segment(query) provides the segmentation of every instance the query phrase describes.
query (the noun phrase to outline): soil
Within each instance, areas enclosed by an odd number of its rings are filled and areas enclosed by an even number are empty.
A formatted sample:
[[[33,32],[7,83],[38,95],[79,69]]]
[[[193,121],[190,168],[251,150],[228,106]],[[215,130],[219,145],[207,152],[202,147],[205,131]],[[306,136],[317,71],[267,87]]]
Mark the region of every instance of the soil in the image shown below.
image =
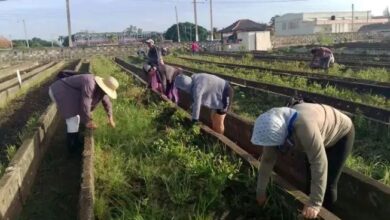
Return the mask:
[[[66,129],[64,120],[59,120],[61,121],[55,133],[38,171],[30,196],[25,205],[19,218],[21,220],[53,220],[51,219],[62,220],[77,219],[78,213],[78,204],[80,188],[81,174],[81,152],[71,157],[68,156],[66,144]]]
[[[45,110],[50,103],[50,99],[48,95],[48,88],[52,82],[52,78],[41,85],[31,89],[26,95],[17,97],[9,103],[2,109],[0,109],[0,162],[4,162],[6,159],[5,151],[7,148],[7,146],[14,145],[18,148],[21,143],[19,136],[20,131],[25,127],[28,120],[31,116],[36,114],[38,118]]]
[[[38,117],[43,113],[51,101],[48,94],[48,89],[54,79],[54,77],[36,86],[31,88],[26,94],[17,97],[8,103],[4,108],[0,109],[0,163],[4,164],[8,161],[6,156],[6,152],[7,146],[15,145],[18,149],[22,142],[19,137],[20,133],[26,125],[28,120],[35,114]],[[70,69],[74,69],[78,62],[72,62],[65,68]]]

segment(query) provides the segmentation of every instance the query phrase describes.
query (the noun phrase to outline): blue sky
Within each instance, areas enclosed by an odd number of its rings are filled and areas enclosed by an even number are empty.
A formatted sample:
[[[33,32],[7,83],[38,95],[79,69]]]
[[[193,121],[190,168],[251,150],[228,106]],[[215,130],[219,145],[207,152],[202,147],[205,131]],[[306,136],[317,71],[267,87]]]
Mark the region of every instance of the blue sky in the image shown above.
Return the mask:
[[[146,30],[164,31],[175,22],[174,5],[178,8],[180,22],[189,21],[194,23],[193,7],[192,0],[71,0],[72,33],[82,30],[86,30],[98,32],[111,31],[121,31],[130,25],[135,25]],[[370,10],[377,15],[381,15],[386,6],[390,6],[390,0],[301,0],[213,0],[214,26],[218,28],[226,27],[238,19],[247,18],[259,22],[268,22],[272,16],[279,14],[303,12],[338,11],[350,11],[352,2],[355,6],[355,10]],[[0,2],[0,35],[15,39],[24,37],[22,19],[26,21],[27,30],[29,39],[34,36],[46,39],[55,39],[60,35],[66,35],[67,31],[65,0],[9,0]],[[209,0],[198,0],[198,23],[209,30]]]

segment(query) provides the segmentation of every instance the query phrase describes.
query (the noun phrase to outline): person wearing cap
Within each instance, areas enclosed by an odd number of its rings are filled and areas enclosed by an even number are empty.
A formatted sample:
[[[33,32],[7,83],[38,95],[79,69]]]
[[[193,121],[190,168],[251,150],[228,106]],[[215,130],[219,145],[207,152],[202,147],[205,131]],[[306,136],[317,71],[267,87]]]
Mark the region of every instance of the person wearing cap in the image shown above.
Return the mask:
[[[157,47],[155,45],[153,40],[152,39],[148,39],[147,41],[146,39],[146,43],[149,49],[147,56],[148,58],[148,64],[152,66],[157,67],[161,64],[164,64],[162,57],[161,50]]]
[[[252,144],[264,147],[260,163],[257,184],[257,200],[260,205],[264,204],[266,200],[266,188],[279,152],[284,153],[292,149],[302,151],[306,154],[310,169],[308,180],[310,183],[310,199],[303,209],[303,215],[307,218],[316,218],[322,205],[326,208],[331,210],[337,199],[337,185],[345,162],[353,147],[355,132],[353,124],[350,118],[335,108],[323,104],[304,103],[295,105],[291,108],[287,107],[274,108],[260,115],[255,122],[251,140]]]
[[[193,100],[192,111],[192,118],[193,122],[197,122],[199,119],[201,107],[203,105],[208,107],[213,110],[211,114],[212,128],[215,131],[222,134],[224,133],[224,121],[226,114],[229,109],[232,102],[233,96],[234,91],[229,82],[225,80],[214,75],[203,73],[194,74],[190,77],[183,74],[176,76],[174,83],[175,87],[191,95]]]
[[[148,79],[149,87],[154,90],[162,93],[174,102],[178,103],[178,93],[176,87],[174,87],[173,83],[176,76],[182,73],[182,69],[180,68],[176,68],[172,66],[164,64],[159,65],[158,67],[154,67],[146,63],[143,67],[144,72],[148,75]]]
[[[112,105],[109,98],[116,99],[117,95],[116,91],[119,85],[118,81],[113,77],[102,78],[91,74],[81,74],[59,79],[52,84],[49,88],[49,95],[53,102],[55,102],[60,113],[66,122],[67,130],[67,142],[69,153],[74,153],[80,145],[79,138],[79,128],[80,122],[86,125],[87,128],[94,129],[98,126],[93,122],[91,113],[101,101],[108,116],[108,122],[111,127],[115,127],[115,123],[113,118]]]
[[[310,66],[313,68],[317,68],[318,67],[322,68],[326,70],[330,67],[330,65],[334,63],[335,61],[333,53],[329,48],[323,47],[316,47],[312,49],[311,48],[311,53],[313,56]]]

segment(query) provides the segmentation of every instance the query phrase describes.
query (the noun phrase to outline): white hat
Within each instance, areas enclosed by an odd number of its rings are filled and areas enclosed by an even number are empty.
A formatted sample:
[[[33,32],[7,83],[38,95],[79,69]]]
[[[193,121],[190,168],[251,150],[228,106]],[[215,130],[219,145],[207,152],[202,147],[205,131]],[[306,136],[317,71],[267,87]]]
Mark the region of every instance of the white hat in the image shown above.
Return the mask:
[[[145,42],[149,44],[154,45],[154,40],[150,39],[146,40]]]
[[[174,83],[175,87],[188,93],[191,94],[192,86],[192,78],[188,76],[183,74],[179,74],[179,75],[175,77],[175,81]]]
[[[95,76],[95,81],[97,84],[110,98],[115,99],[117,98],[117,93],[116,91],[119,86],[119,84],[117,80],[113,77],[111,76],[104,78],[97,76]]]
[[[282,145],[287,137],[288,133],[288,125],[289,121],[297,110],[291,108],[285,107],[281,107],[279,108],[273,108],[266,112],[262,114],[256,119],[252,135],[251,141],[254,145],[258,145],[266,147]]]

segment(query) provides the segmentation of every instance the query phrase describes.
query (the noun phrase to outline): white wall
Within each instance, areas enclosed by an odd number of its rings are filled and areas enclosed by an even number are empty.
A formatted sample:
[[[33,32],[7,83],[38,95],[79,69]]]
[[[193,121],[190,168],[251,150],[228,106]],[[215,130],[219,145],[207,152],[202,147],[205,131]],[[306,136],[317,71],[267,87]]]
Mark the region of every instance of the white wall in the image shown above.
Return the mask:
[[[352,32],[351,23],[352,12],[321,12],[319,13],[292,13],[286,14],[280,17],[276,18],[275,23],[275,35],[278,36],[304,35],[308,34],[321,33],[335,33]],[[369,23],[381,23],[375,19],[371,19],[371,13],[366,11],[358,11],[354,12],[354,16],[355,22],[353,31],[357,31],[362,25]],[[335,16],[335,20],[331,20],[331,16]]]
[[[314,21],[304,21],[303,18],[303,14],[301,13],[299,14],[287,14],[280,17],[276,18],[275,23],[275,35],[280,36],[301,35],[314,33],[315,23]]]
[[[240,41],[240,43],[238,44],[230,44],[226,49],[230,51],[249,50],[264,50],[264,51],[272,49],[271,37],[269,31],[261,31],[257,32],[241,32],[237,33],[237,37]]]
[[[265,51],[273,49],[272,48],[272,46],[270,32],[268,31],[264,31],[262,32],[256,32],[256,48],[255,50],[261,51]]]
[[[256,48],[256,43],[255,45],[256,37],[256,32],[241,32],[237,34],[237,38],[240,39],[241,39],[240,45],[246,49],[244,50],[255,50]]]

